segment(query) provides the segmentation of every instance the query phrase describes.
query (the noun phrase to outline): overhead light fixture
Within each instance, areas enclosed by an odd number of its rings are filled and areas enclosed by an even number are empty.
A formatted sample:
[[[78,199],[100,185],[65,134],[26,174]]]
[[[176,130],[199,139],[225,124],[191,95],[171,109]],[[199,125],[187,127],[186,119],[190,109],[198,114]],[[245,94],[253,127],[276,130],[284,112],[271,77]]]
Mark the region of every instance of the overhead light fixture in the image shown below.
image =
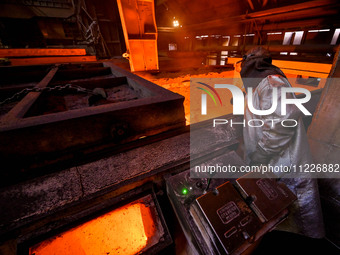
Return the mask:
[[[278,35],[283,33],[281,32],[269,32],[271,33],[267,33],[267,35]]]
[[[323,29],[319,30],[308,30],[308,32],[327,32],[331,30],[329,29]]]

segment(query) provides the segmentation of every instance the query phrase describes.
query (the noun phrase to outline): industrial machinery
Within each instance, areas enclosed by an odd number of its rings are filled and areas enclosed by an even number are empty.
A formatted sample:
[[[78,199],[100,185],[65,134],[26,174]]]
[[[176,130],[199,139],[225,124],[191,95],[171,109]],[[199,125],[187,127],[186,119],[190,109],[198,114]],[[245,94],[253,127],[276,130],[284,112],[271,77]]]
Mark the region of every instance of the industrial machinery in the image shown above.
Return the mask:
[[[125,57],[129,59],[131,71],[157,70],[159,69],[157,43],[157,30],[155,16],[154,1],[150,0],[145,1],[133,0],[134,1],[121,0],[117,1],[124,34],[127,51]]]
[[[282,183],[276,183],[275,179],[265,178],[259,179],[249,178],[252,176],[248,176],[237,179],[199,179],[190,177],[190,171],[186,171],[168,178],[167,181],[167,190],[172,204],[188,240],[190,240],[191,248],[196,254],[241,254],[247,250],[252,250],[264,234],[272,229],[287,217],[288,213],[287,207],[296,199],[295,195]],[[232,151],[223,157],[231,164],[239,164],[241,160],[234,151]]]
[[[340,3],[336,0],[285,1],[251,0],[244,1],[174,0],[47,0],[2,0],[0,6],[0,254],[12,255],[73,254],[229,254],[249,254],[265,240],[271,230],[287,217],[289,205],[297,198],[286,187],[272,178],[260,179],[231,176],[227,178],[194,177],[189,174],[195,164],[214,163],[231,164],[237,168],[244,166],[242,142],[242,126],[219,125],[212,133],[211,122],[190,120],[190,78],[240,77],[232,68],[250,48],[261,45],[272,53],[273,63],[300,86],[312,91],[310,100],[305,106],[314,115],[304,119],[312,154],[316,164],[339,164],[339,81]],[[318,180],[327,238],[339,246],[339,178]],[[241,117],[223,114],[222,120],[241,122]],[[323,250],[318,254],[338,254],[326,251],[327,245],[319,245]],[[299,244],[304,255],[311,246]],[[191,146],[191,136],[197,137],[195,146]],[[326,239],[311,241],[317,245]]]
[[[9,171],[2,171],[2,183],[8,183],[7,177],[17,179],[16,171],[23,171],[27,173],[28,169],[44,167],[51,163],[56,164],[58,157],[65,165],[65,160],[72,161],[76,157],[73,152],[83,150],[84,156],[95,151],[125,143],[144,137],[185,126],[183,106],[183,97],[166,90],[117,67],[108,62],[101,63],[93,63],[50,65],[44,65],[25,67],[2,67],[0,71],[2,76],[1,99],[0,140],[1,160]],[[15,161],[19,156],[21,161]]]

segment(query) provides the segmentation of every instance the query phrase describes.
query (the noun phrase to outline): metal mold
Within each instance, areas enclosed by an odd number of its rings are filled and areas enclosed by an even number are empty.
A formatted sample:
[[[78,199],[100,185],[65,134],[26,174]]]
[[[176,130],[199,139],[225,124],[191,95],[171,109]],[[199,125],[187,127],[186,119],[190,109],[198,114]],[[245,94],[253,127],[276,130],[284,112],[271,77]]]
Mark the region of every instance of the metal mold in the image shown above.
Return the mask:
[[[85,210],[80,210],[75,206],[61,217],[58,215],[49,215],[49,217],[55,217],[54,223],[41,224],[37,221],[31,223],[35,231],[29,231],[23,234],[18,244],[17,254],[50,254],[52,251],[56,253],[62,253],[66,250],[74,254],[78,254],[81,247],[86,254],[95,254],[118,253],[124,250],[123,254],[133,254],[133,250],[138,254],[157,254],[172,243],[172,239],[164,217],[162,209],[159,204],[153,185],[149,183],[113,198],[108,198],[107,195],[99,197],[97,203],[88,203]],[[94,245],[97,240],[100,244]],[[79,234],[82,238],[78,239]]]
[[[31,168],[41,167],[50,163],[72,158],[74,153],[86,148],[96,152],[96,147],[104,145],[115,146],[148,136],[185,126],[185,120],[183,104],[184,98],[117,67],[109,62],[92,64],[48,66],[43,70],[46,74],[42,80],[28,85],[24,82],[2,86],[0,93],[8,95],[8,88],[13,91],[13,87],[27,88],[38,87],[39,92],[30,92],[18,102],[11,102],[13,108],[9,109],[7,104],[0,106],[2,114],[0,118],[0,160],[4,163],[5,169],[1,174],[6,176],[10,170],[17,169],[25,170]],[[91,106],[88,102],[90,95],[86,93],[96,88],[103,88],[109,97],[96,99]],[[56,86],[64,87],[67,83],[75,87],[81,87],[80,91],[63,89],[56,91]],[[12,76],[15,72],[9,72]],[[19,72],[16,76],[20,76]]]

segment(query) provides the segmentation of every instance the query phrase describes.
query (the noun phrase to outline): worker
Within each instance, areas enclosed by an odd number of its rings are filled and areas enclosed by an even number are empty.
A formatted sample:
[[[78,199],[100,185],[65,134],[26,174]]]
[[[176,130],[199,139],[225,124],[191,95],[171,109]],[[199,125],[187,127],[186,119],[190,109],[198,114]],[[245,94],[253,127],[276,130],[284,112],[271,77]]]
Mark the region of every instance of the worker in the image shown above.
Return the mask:
[[[244,117],[247,124],[248,120],[261,119],[264,125],[245,125],[243,135],[244,139],[245,157],[246,163],[250,165],[293,166],[297,166],[313,163],[304,126],[302,120],[303,115],[299,108],[292,104],[287,104],[286,114],[281,116],[281,89],[284,87],[291,87],[284,73],[277,67],[273,65],[270,53],[262,47],[255,47],[248,51],[239,63],[240,67],[240,73],[245,89],[252,88],[252,98],[253,107],[258,110],[266,110],[271,108],[273,99],[273,88],[276,88],[278,101],[276,110],[272,114],[258,116],[252,113],[247,104]],[[288,217],[288,221],[278,227],[279,229],[302,234],[314,238],[320,238],[324,237],[324,228],[319,194],[318,190],[317,179],[305,178],[286,178],[283,174],[281,180],[296,194],[298,198],[291,209],[292,217]],[[288,119],[295,120],[298,125],[281,125],[280,122]],[[294,93],[288,93],[287,97],[295,97]],[[275,123],[268,121],[274,119]]]

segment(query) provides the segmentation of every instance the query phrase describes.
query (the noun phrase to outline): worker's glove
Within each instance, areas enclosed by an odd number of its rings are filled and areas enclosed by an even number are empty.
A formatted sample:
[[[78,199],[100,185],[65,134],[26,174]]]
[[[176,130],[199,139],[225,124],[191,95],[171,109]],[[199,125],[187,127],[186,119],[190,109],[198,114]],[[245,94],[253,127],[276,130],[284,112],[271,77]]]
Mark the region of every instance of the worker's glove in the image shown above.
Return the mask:
[[[257,146],[256,151],[253,152],[250,156],[250,165],[264,165],[268,164],[272,156],[265,152],[261,147]]]

